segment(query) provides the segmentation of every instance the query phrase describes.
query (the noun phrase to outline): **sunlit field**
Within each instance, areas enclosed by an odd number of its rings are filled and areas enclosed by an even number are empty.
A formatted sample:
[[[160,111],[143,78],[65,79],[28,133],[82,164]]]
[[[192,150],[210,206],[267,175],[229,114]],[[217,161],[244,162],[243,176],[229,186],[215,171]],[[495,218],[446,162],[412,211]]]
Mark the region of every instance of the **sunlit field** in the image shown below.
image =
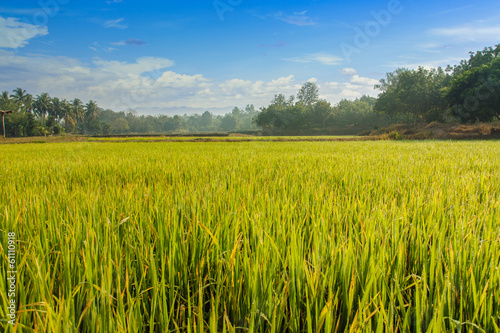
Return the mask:
[[[0,319],[0,331],[35,332],[461,332],[500,332],[500,143],[492,141],[432,142],[377,141],[373,142],[254,142],[147,142],[88,142],[0,145]],[[15,327],[7,324],[7,233],[16,232],[17,308]]]

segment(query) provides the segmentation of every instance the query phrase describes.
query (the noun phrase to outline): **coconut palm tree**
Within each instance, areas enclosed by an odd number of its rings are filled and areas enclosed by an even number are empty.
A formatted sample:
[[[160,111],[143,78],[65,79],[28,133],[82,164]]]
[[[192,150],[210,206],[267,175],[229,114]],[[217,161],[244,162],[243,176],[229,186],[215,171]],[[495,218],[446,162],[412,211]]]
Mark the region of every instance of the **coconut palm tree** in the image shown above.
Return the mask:
[[[34,104],[33,96],[30,94],[26,94],[24,97],[24,111],[30,113],[34,112],[33,111],[33,102]]]
[[[42,118],[42,124],[45,124],[45,115],[51,112],[52,106],[52,100],[49,95],[48,93],[42,93],[36,97],[35,104],[35,110],[36,114]]]
[[[24,89],[17,87],[19,88],[17,88],[13,90],[13,94],[10,95],[10,97],[17,101],[21,108],[24,108],[24,104],[27,96],[26,90],[22,90]]]
[[[65,106],[63,101],[56,97],[52,98],[52,107],[50,111],[50,115],[55,117],[56,120],[59,124],[60,120],[64,117],[64,110]]]
[[[79,126],[83,123],[84,119],[85,110],[84,109],[83,104],[81,100],[77,98],[75,98],[70,102],[71,104],[72,112],[76,121],[76,125]]]
[[[63,99],[62,102],[63,106],[61,116],[64,121],[66,132],[71,132],[71,131],[74,127],[76,123],[76,115],[71,103],[69,102],[65,99]]]
[[[96,121],[99,116],[101,111],[95,101],[91,100],[85,105],[85,119],[89,121]]]

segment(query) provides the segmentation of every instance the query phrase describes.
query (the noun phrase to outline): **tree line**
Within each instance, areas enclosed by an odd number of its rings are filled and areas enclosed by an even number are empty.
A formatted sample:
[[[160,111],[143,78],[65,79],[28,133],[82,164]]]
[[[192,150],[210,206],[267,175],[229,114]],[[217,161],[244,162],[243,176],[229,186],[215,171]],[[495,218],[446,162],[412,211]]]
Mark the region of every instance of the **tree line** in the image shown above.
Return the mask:
[[[411,124],[431,122],[452,122],[459,121],[463,123],[486,122],[500,119],[500,45],[469,53],[469,60],[462,60],[459,65],[427,69],[421,66],[416,69],[399,68],[387,74],[374,88],[380,91],[377,98],[365,96],[353,101],[343,100],[333,106],[325,100],[320,100],[316,83],[308,82],[302,86],[297,95],[287,98],[281,94],[276,95],[269,105],[263,108],[255,120],[258,125],[273,132],[286,131],[299,131],[337,127],[357,127],[363,129],[372,129],[394,123],[406,123]]]
[[[4,90],[0,96],[0,110],[9,110],[14,111],[5,117],[5,127],[6,135],[11,137],[28,136],[39,136],[66,133],[70,134],[101,135],[135,133],[153,133],[224,132],[239,130],[257,130],[258,128],[253,121],[258,112],[253,105],[248,105],[244,108],[235,107],[231,112],[224,115],[215,115],[208,111],[201,114],[166,116],[168,115],[138,115],[133,110],[117,112],[99,107],[95,101],[91,100],[86,103],[77,98],[69,100],[52,97],[47,93],[43,93],[35,97],[21,88],[15,88],[11,94]]]
[[[387,74],[374,88],[380,91],[377,98],[366,96],[352,100],[343,99],[335,105],[319,98],[318,86],[312,82],[307,82],[301,87],[296,96],[275,95],[269,105],[256,110],[252,104],[242,108],[235,107],[231,112],[224,115],[215,115],[207,111],[202,114],[176,116],[158,115],[138,115],[133,111],[117,112],[99,107],[96,102],[91,100],[84,104],[79,98],[69,100],[52,97],[46,92],[35,97],[21,88],[14,89],[12,93],[5,91],[0,95],[0,110],[13,112],[5,116],[5,129],[8,136],[34,136],[66,133],[99,134],[201,132],[248,130],[262,129],[270,133],[301,133],[315,131],[337,132],[341,129],[368,130],[396,123],[452,122],[459,121],[463,123],[488,122],[500,118],[500,44],[475,52],[470,52],[468,60],[462,60],[459,65],[427,69],[423,67],[411,70],[401,67]]]
[[[453,121],[457,120],[463,123],[486,122],[500,119],[500,44],[495,47],[485,47],[482,51],[470,52],[469,60],[462,60],[459,65],[449,66],[445,69],[440,68],[426,69],[422,67],[412,70],[401,68],[386,75],[376,87],[381,90],[374,108],[376,112],[386,114],[390,116],[402,116],[411,123],[436,121],[440,122]]]

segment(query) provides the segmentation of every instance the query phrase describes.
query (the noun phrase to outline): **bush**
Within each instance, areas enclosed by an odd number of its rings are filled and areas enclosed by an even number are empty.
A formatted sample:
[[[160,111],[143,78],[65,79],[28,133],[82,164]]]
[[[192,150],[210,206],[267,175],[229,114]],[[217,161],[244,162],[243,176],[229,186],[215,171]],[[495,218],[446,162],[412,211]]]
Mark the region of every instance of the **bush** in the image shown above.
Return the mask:
[[[398,140],[402,139],[402,138],[399,133],[399,132],[395,130],[393,131],[388,134],[388,138],[391,140]]]
[[[63,131],[62,127],[59,125],[57,124],[52,127],[52,132],[54,135],[58,135],[62,133]]]

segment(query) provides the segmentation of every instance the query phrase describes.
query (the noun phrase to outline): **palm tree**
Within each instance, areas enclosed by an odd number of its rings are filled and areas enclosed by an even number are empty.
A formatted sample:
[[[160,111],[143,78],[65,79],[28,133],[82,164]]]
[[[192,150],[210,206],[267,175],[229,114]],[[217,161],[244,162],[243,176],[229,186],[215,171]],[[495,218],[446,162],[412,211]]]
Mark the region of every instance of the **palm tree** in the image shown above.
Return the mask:
[[[0,96],[0,104],[4,105],[5,104],[9,102],[10,100],[9,95],[7,91],[3,91],[1,95]]]
[[[71,102],[71,106],[74,117],[76,121],[77,126],[83,123],[84,117],[84,111],[83,104],[81,100],[77,98],[74,98]]]
[[[50,115],[55,117],[57,122],[58,122],[63,118],[64,108],[64,104],[59,98],[55,97],[53,98],[52,99],[52,107],[50,111]]]
[[[28,94],[27,95],[26,90],[23,90],[23,89],[19,87],[12,91],[14,92],[9,96],[14,99],[18,102],[21,107],[24,107],[25,100]]]
[[[96,121],[99,116],[101,111],[99,107],[97,105],[95,101],[91,100],[85,105],[85,119],[89,121]]]
[[[23,89],[18,87],[19,88],[14,89],[12,95],[11,93],[10,97],[15,99],[19,101],[23,101],[25,96],[27,95],[26,90]]]
[[[65,99],[63,99],[62,102],[63,106],[61,116],[64,121],[66,132],[70,132],[74,127],[76,123],[76,115],[71,103],[69,102]]]
[[[45,115],[50,112],[51,112],[52,105],[52,101],[48,93],[42,93],[36,97],[35,104],[35,110],[36,114],[42,118],[42,124],[46,123],[45,122]]]
[[[33,97],[31,94],[27,94],[24,98],[24,111],[30,113],[32,113],[33,109],[33,104],[34,102]]]

